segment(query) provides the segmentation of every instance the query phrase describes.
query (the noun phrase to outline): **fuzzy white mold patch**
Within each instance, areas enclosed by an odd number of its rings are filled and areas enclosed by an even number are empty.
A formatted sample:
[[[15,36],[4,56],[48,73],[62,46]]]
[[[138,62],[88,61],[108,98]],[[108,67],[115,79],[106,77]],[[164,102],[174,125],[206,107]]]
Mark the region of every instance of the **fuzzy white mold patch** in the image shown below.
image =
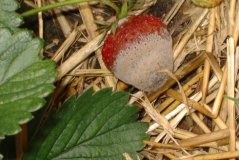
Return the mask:
[[[172,71],[173,67],[173,58],[172,43],[172,39],[166,29],[165,31],[161,31],[160,36],[157,32],[149,34],[150,35],[140,37],[137,41],[127,46],[121,50],[117,57],[113,66],[113,70],[115,74],[119,79],[140,89],[144,91],[154,91],[158,89],[165,83],[168,78],[167,74],[160,70],[165,68]]]

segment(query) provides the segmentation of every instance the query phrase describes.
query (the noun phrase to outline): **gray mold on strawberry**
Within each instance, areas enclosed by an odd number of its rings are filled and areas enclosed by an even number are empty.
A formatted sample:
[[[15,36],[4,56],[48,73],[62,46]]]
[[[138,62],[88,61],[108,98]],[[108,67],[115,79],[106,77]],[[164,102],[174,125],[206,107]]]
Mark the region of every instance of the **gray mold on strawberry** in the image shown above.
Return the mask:
[[[167,81],[168,77],[166,73],[162,72],[162,69],[173,70],[173,58],[172,43],[172,39],[165,26],[159,18],[151,16],[146,15],[137,16],[131,17],[126,21],[121,24],[117,29],[115,34],[110,34],[106,39],[103,47],[102,54],[103,59],[107,67],[114,73],[116,77],[123,81],[136,87],[144,91],[154,91],[158,89]]]

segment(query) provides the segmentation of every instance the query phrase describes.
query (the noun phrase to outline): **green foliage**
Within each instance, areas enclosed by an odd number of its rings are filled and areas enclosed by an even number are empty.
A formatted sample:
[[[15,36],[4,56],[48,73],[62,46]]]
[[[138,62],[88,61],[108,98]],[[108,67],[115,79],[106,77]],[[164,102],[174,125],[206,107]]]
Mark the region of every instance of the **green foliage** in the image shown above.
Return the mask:
[[[3,139],[7,135],[13,135],[18,133],[21,129],[19,125],[28,122],[32,117],[31,112],[35,111],[43,106],[45,102],[43,98],[49,94],[54,89],[53,83],[56,77],[55,64],[53,61],[43,61],[38,55],[43,46],[43,42],[41,40],[32,38],[32,34],[27,30],[17,28],[23,23],[22,18],[14,11],[20,7],[16,0],[1,0],[0,3],[0,127],[0,139]]]
[[[15,12],[13,12],[19,8],[19,4],[14,0],[0,0],[0,28],[4,28],[5,27],[9,29],[14,30],[18,27],[23,23],[23,20],[21,16]]]
[[[62,106],[60,111],[49,120],[45,128],[42,129],[43,134],[34,140],[32,146],[29,147],[29,151],[25,154],[24,159],[27,160],[34,160],[67,159],[74,159],[81,160],[85,159],[104,160],[117,160],[124,159],[122,154],[126,152],[135,155],[136,151],[140,150],[144,147],[143,140],[148,139],[148,137],[145,133],[148,127],[147,123],[136,122],[138,109],[136,106],[130,105],[127,104],[129,96],[126,92],[118,92],[112,93],[111,89],[104,89],[94,94],[91,88],[79,97],[74,96],[68,99]]]

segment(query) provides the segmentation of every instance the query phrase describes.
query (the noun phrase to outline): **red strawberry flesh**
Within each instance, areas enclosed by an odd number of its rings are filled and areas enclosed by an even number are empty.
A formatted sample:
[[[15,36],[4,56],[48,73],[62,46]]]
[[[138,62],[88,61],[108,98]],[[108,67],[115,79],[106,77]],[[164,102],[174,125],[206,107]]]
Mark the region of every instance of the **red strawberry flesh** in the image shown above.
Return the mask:
[[[139,16],[134,16],[130,17],[117,28],[115,34],[109,34],[106,39],[103,48],[102,53],[102,57],[107,67],[121,80],[138,88],[145,91],[153,91],[157,89],[163,85],[167,79],[167,74],[160,71],[165,68],[171,71],[173,67],[172,48],[172,41],[170,35],[167,30],[165,25],[161,21],[159,18],[147,15],[141,15]]]

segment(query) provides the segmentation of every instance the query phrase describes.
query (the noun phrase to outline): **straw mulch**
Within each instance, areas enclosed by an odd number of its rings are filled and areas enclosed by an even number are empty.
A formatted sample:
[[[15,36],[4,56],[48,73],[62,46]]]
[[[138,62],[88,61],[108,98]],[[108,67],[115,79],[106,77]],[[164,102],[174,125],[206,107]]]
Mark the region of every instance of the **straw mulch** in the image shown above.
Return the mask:
[[[147,159],[156,159],[158,160],[166,158],[173,159],[226,159],[239,157],[239,145],[237,141],[237,122],[238,108],[234,102],[225,96],[238,98],[238,67],[239,49],[237,45],[239,33],[239,1],[233,0],[224,0],[220,5],[213,8],[201,8],[196,6],[189,0],[174,0],[172,5],[168,11],[163,14],[161,18],[168,27],[174,42],[173,46],[174,50],[174,72],[170,75],[171,79],[160,89],[153,93],[145,93],[125,84],[114,77],[112,73],[107,70],[101,58],[101,42],[105,35],[100,32],[105,25],[115,20],[114,12],[107,7],[97,2],[88,3],[77,6],[69,6],[54,10],[50,13],[55,15],[57,21],[65,38],[63,43],[57,46],[57,40],[52,39],[52,43],[50,43],[46,46],[44,54],[50,57],[58,63],[58,81],[56,90],[46,113],[51,110],[53,105],[59,104],[67,97],[76,93],[80,94],[91,86],[96,91],[106,87],[111,87],[115,90],[125,90],[132,95],[129,103],[135,103],[142,109],[141,116],[139,120],[151,123],[147,133],[151,136],[150,141],[145,141],[146,146],[141,153]],[[129,15],[137,15],[148,11],[150,7],[158,2],[155,0],[145,0],[139,8],[129,11]],[[43,23],[42,15],[39,13],[39,33],[42,38],[43,35]],[[29,1],[26,0],[25,3],[33,7],[37,7]],[[69,19],[69,14],[75,16],[76,18]],[[54,0],[49,0],[50,3],[54,3]],[[131,157],[126,156],[128,160]]]

